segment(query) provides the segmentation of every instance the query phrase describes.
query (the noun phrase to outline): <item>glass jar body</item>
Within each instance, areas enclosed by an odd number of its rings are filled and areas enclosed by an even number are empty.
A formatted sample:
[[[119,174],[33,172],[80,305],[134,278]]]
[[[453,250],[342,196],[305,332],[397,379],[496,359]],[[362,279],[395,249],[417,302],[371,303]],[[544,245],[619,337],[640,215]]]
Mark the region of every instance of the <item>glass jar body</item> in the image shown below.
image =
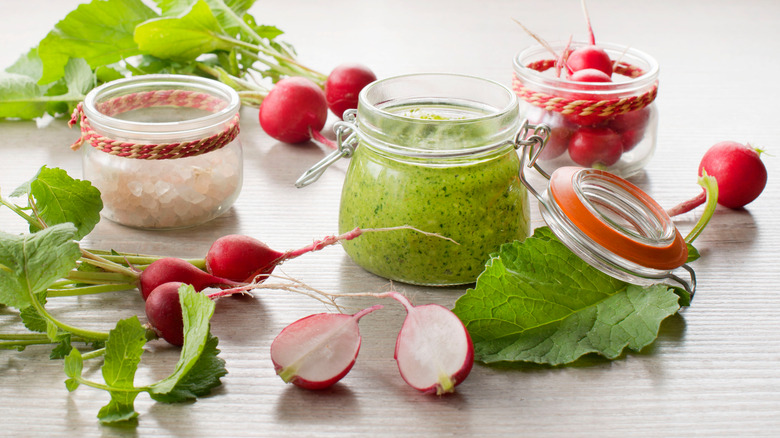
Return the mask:
[[[147,160],[129,159],[108,154],[90,147],[84,147],[82,158],[84,178],[88,180],[100,191],[104,206],[101,213],[107,219],[130,227],[146,229],[168,229],[189,227],[201,224],[217,217],[229,209],[238,197],[243,181],[241,141],[235,140],[220,149],[201,155],[171,160]]]
[[[82,164],[84,177],[100,190],[104,206],[101,214],[108,219],[127,226],[146,229],[165,229],[189,227],[204,223],[226,212],[238,197],[243,183],[243,151],[238,135],[238,97],[234,91],[215,81],[200,78],[172,75],[152,75],[113,82],[92,91],[84,103],[84,112],[90,131],[101,140],[87,140],[83,146]],[[107,139],[118,145],[110,149],[103,146]]]
[[[658,64],[652,57],[638,50],[609,44],[599,44],[615,63],[611,82],[601,83],[581,82],[566,80],[566,71],[556,74],[555,63],[548,51],[540,46],[532,46],[515,56],[513,86],[519,97],[520,115],[533,124],[545,123],[551,128],[551,135],[538,159],[547,170],[565,166],[595,167],[625,177],[635,174],[647,165],[655,152],[659,114],[655,102],[658,86]],[[559,54],[565,49],[563,43],[551,47]],[[581,47],[584,43],[572,43],[571,50]]]
[[[512,141],[517,125],[516,101],[511,91],[495,83],[476,78],[447,75],[411,75],[373,83],[362,92],[357,117],[357,135],[359,142],[349,166],[342,191],[339,220],[339,231],[345,232],[355,228],[384,228],[408,225],[426,233],[437,233],[439,237],[408,229],[366,233],[354,240],[343,242],[344,249],[356,263],[368,271],[392,280],[421,285],[451,285],[472,283],[482,271],[490,253],[495,252],[501,244],[526,238],[530,232],[528,194],[518,177],[520,163]],[[494,97],[482,96],[478,90],[494,88]],[[436,92],[429,88],[437,83]],[[508,96],[501,96],[502,87]]]

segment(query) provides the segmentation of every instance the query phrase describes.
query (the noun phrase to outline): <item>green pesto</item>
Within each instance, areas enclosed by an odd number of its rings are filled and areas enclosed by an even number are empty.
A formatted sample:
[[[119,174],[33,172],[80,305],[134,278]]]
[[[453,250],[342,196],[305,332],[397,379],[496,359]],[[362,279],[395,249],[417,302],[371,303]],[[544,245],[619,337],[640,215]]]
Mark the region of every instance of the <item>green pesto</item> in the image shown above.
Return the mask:
[[[343,247],[355,262],[366,270],[391,280],[424,285],[448,285],[472,283],[483,270],[490,254],[497,251],[502,243],[525,239],[529,233],[529,211],[527,191],[518,178],[519,158],[511,147],[504,153],[482,162],[440,167],[397,161],[361,144],[352,158],[342,192],[339,225],[340,232],[346,232],[358,226],[365,229],[407,225],[454,239],[459,245],[444,239],[424,235],[411,230],[403,230],[364,234],[354,240],[342,242]]]

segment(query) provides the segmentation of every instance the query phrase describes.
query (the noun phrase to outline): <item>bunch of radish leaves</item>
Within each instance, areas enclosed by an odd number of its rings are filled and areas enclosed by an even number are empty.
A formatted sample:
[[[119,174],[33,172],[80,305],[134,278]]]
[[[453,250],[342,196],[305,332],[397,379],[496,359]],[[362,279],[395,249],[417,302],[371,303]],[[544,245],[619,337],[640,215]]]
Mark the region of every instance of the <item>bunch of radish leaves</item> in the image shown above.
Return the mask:
[[[54,116],[70,113],[77,103],[83,100],[89,90],[102,83],[128,76],[160,73],[198,75],[220,80],[237,90],[244,104],[257,106],[268,93],[268,83],[274,83],[284,76],[304,76],[321,85],[327,77],[297,62],[293,47],[276,39],[283,32],[273,26],[259,25],[248,11],[255,0],[155,0],[156,9],[141,0],[94,0],[76,8],[63,19],[33,48],[0,74],[0,118],[32,119],[48,114]]]
[[[97,413],[101,422],[112,423],[134,420],[138,415],[133,406],[135,398],[144,391],[156,401],[175,402],[190,400],[209,393],[226,373],[223,360],[218,357],[217,339],[210,334],[210,319],[214,311],[214,302],[190,287],[182,291],[180,298],[185,322],[184,335],[185,340],[178,363],[170,376],[153,384],[138,387],[134,385],[134,378],[146,341],[156,337],[153,331],[141,325],[136,315],[122,320],[109,332],[80,328],[59,319],[47,310],[47,300],[55,298],[54,289],[60,291],[73,284],[67,277],[80,278],[105,274],[88,272],[97,268],[84,260],[84,254],[77,241],[88,234],[98,222],[102,204],[99,191],[88,182],[71,178],[64,170],[44,166],[35,177],[11,193],[9,197],[27,199],[27,204],[18,205],[0,196],[0,207],[9,208],[30,223],[30,232],[23,234],[0,233],[0,304],[9,307],[3,311],[4,319],[10,316],[31,333],[0,333],[0,348],[21,350],[32,345],[54,345],[50,357],[54,359],[64,359],[67,389],[71,391],[82,385],[109,391],[111,401]],[[82,375],[83,361],[103,357],[102,372],[103,382],[90,381]],[[77,292],[79,285],[69,288]]]

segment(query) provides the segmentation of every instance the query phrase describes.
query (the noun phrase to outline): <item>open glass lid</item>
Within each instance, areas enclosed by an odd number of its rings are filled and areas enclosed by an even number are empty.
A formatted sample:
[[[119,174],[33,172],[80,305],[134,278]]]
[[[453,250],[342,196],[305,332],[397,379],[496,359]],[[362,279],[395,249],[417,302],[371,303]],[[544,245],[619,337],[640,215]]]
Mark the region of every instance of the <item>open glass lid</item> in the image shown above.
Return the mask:
[[[549,134],[545,125],[533,126],[525,123],[515,138],[516,147],[522,147],[520,180],[539,201],[542,218],[561,242],[586,262],[605,273],[626,282],[643,285],[670,279],[681,285],[693,295],[696,284],[695,273],[685,264],[689,254],[686,242],[664,209],[641,189],[626,180],[606,171],[591,168],[559,167],[550,176],[535,163]],[[546,189],[540,194],[525,178],[526,163],[549,181]],[[686,270],[691,280],[685,280],[673,273],[679,269]]]

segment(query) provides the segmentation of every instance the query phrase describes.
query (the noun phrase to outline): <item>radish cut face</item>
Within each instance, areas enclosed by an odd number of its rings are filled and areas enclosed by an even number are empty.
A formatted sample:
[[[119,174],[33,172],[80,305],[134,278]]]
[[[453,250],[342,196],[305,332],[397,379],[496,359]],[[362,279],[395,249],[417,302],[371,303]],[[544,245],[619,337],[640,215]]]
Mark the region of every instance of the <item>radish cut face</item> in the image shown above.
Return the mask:
[[[285,382],[309,389],[322,389],[333,385],[346,375],[354,365],[361,343],[358,322],[361,317],[383,306],[377,305],[352,315],[329,313],[314,314],[303,318],[289,325],[276,337],[271,346],[271,358],[277,373]]]
[[[405,296],[390,291],[389,295],[403,304],[407,311],[407,315],[397,338],[395,356],[402,378],[411,386],[423,392],[441,394],[453,392],[456,385],[460,384],[469,374],[474,363],[473,345],[467,330],[459,318],[447,308],[437,304],[430,304],[413,307]]]

